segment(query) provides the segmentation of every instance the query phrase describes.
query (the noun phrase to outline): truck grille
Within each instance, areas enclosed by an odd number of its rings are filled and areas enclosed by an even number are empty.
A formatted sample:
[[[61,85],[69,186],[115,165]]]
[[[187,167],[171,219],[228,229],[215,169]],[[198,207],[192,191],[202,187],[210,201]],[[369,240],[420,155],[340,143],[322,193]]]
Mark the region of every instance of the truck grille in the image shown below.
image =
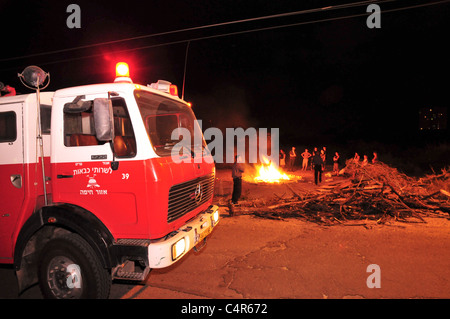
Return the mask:
[[[203,204],[212,198],[214,189],[214,174],[210,174],[192,180],[175,185],[170,188],[169,194],[168,215],[167,220],[169,223],[179,218]]]

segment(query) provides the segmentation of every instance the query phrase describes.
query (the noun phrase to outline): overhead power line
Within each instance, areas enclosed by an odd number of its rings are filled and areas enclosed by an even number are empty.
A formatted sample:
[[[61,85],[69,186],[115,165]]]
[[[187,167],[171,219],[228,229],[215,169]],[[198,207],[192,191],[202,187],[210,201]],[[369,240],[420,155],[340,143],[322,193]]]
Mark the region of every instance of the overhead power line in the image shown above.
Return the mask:
[[[81,49],[130,41],[140,39],[172,34],[221,26],[273,18],[278,17],[284,17],[307,13],[323,11],[333,9],[354,7],[364,5],[370,3],[374,3],[374,1],[361,1],[361,2],[329,7],[325,7],[261,17],[254,18],[221,23],[189,28],[129,38],[77,47],[35,54],[24,56],[5,59],[0,60],[0,62],[15,60],[19,59],[65,52]],[[111,53],[115,54],[140,50],[170,45],[230,36],[271,30],[310,24],[340,20],[370,15],[365,12],[360,14],[355,14],[329,18],[285,24],[273,26],[256,28],[224,33],[202,36],[181,39],[181,40],[172,41],[126,49],[113,51]],[[382,13],[388,13],[446,3],[450,2],[450,0],[442,0],[440,1],[432,2],[389,9],[383,9]],[[40,65],[46,65],[77,60],[92,58],[103,56],[103,54],[93,54],[72,58],[62,59],[49,62],[40,63]],[[379,4],[396,1],[394,0],[385,0],[387,1],[377,2]]]
[[[317,12],[329,11],[348,8],[356,7],[376,2],[368,0],[339,5],[317,8],[271,15],[246,19],[232,21],[187,28],[139,36],[104,42],[75,47],[44,52],[8,58],[0,59],[0,62],[4,62],[33,57],[48,55],[96,47],[143,39],[174,34],[178,33],[201,30],[218,27],[265,20],[292,16]],[[378,3],[392,2],[397,0],[385,0],[383,1],[378,1]],[[183,42],[189,41],[188,39]]]

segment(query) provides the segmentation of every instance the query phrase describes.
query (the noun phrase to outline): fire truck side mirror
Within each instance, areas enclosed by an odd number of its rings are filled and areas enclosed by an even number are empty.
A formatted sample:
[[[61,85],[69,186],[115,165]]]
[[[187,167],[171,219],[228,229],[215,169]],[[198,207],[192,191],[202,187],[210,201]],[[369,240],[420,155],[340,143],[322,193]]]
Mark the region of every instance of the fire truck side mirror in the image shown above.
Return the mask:
[[[93,109],[94,121],[96,136],[99,141],[113,141],[114,137],[113,111],[112,104],[111,100],[107,98],[94,98]]]
[[[64,105],[63,113],[74,114],[85,112],[91,109],[92,105],[92,101],[83,101],[82,99],[86,98],[85,97],[84,95],[79,95],[81,96],[78,96],[71,102],[64,104]]]

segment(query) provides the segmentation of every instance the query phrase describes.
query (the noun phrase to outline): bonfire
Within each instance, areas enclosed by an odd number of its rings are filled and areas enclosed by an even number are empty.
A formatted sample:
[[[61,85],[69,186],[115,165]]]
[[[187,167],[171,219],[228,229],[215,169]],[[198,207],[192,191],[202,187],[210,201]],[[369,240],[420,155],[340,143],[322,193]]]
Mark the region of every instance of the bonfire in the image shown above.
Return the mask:
[[[299,176],[285,173],[282,169],[275,164],[270,161],[266,158],[263,158],[263,162],[259,165],[255,166],[255,174],[248,173],[250,174],[245,174],[244,179],[245,181],[253,183],[268,183],[272,184],[298,180],[302,178]]]

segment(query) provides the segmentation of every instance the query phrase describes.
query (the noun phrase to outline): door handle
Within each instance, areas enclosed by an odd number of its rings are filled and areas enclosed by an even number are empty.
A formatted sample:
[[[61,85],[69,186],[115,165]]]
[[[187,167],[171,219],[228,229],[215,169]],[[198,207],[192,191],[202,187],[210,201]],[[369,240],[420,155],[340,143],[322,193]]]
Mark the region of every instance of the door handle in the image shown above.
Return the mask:
[[[20,189],[21,187],[22,189],[22,178],[20,174],[14,174],[10,176],[10,180],[13,186]]]
[[[69,175],[59,174],[57,176],[58,179],[69,178],[73,178],[73,175]]]

